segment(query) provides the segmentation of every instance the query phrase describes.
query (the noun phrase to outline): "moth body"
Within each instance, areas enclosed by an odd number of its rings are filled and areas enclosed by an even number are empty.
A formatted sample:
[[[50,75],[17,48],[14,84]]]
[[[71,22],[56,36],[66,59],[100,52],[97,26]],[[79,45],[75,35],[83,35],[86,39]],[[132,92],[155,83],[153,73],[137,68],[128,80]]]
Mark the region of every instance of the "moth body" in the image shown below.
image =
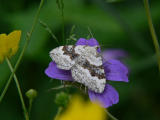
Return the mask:
[[[97,52],[97,46],[91,47],[92,46],[82,45],[75,46],[73,45],[70,45],[66,46],[61,46],[54,49],[50,52],[50,56],[55,63],[56,63],[58,68],[61,69],[67,70],[71,70],[72,77],[74,81],[78,82],[85,85],[88,89],[93,91],[97,93],[102,93],[104,90],[106,83],[106,79],[101,55]]]

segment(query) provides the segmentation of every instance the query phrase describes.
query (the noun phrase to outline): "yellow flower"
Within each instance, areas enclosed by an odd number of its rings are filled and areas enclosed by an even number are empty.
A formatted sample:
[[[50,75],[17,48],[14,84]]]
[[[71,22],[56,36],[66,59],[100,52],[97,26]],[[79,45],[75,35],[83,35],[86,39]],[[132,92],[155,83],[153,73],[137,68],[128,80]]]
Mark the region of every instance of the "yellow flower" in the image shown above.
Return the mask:
[[[77,96],[75,96],[72,100],[70,104],[69,105],[69,106],[66,111],[56,118],[56,120],[106,120],[106,114],[105,109],[101,107],[99,103],[92,103],[88,101],[89,102],[85,102],[81,97]]]
[[[18,48],[21,35],[21,31],[17,30],[19,31],[14,31],[12,32],[8,35],[4,34],[0,34],[0,62],[1,62],[3,61],[5,57],[10,57],[12,56],[17,52]]]

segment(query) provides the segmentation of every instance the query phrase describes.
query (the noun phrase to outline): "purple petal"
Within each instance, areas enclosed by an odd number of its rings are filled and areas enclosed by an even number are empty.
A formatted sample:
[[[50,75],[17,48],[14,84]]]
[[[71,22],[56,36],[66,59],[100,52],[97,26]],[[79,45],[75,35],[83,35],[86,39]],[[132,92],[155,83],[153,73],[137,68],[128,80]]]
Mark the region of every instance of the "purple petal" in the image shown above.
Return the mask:
[[[105,50],[102,54],[105,61],[107,60],[114,59],[119,59],[127,56],[127,54],[124,50],[116,49],[107,49],[109,50]]]
[[[113,60],[109,60],[103,64],[106,76],[106,78],[107,80],[118,81],[128,82],[128,68],[118,60],[111,59]]]
[[[71,71],[69,70],[64,70],[57,68],[56,63],[54,62],[50,62],[49,66],[48,67],[45,71],[45,74],[50,77],[54,79],[67,80],[71,81],[72,80]]]
[[[105,88],[103,93],[99,94],[100,93],[96,93],[92,91],[88,91],[89,96],[92,102],[93,101],[97,101],[101,103],[104,108],[106,108],[112,106],[113,104],[117,104],[119,100],[119,96],[117,90],[116,92],[115,87],[114,89],[111,85],[107,84]]]
[[[88,40],[87,40],[84,38],[80,38],[76,43],[76,45],[82,45],[95,46],[99,46],[99,44],[97,40],[93,38],[92,38]]]
[[[99,46],[99,44],[97,40],[93,38],[92,38],[88,40],[84,39],[85,38],[80,38],[76,43],[76,45],[82,45],[95,46]],[[100,48],[98,48],[98,52],[100,52]]]

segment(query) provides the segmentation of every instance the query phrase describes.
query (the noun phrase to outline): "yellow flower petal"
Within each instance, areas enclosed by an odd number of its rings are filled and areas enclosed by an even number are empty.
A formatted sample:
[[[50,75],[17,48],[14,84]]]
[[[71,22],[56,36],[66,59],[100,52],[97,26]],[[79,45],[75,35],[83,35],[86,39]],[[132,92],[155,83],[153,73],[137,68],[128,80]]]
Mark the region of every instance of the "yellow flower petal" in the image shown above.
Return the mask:
[[[106,111],[105,113],[104,108],[101,107],[99,103],[95,103],[87,102],[83,101],[81,97],[76,96],[76,97],[73,98],[72,101],[67,109],[63,114],[59,116],[57,120],[105,120],[106,118]]]
[[[21,35],[21,31],[15,31],[11,32],[8,36],[8,45],[7,43],[8,47],[7,45],[9,51],[10,50],[11,50],[10,55],[8,56],[10,56],[14,55],[17,51],[19,46],[19,43]]]
[[[17,52],[20,39],[21,35],[21,31],[14,31],[12,32],[8,35],[4,34],[0,34],[0,62],[2,62],[5,57],[10,57],[12,56]]]
[[[5,56],[6,54],[7,56],[7,46],[6,48],[7,42],[7,35],[5,34],[0,34],[0,62],[2,62]]]

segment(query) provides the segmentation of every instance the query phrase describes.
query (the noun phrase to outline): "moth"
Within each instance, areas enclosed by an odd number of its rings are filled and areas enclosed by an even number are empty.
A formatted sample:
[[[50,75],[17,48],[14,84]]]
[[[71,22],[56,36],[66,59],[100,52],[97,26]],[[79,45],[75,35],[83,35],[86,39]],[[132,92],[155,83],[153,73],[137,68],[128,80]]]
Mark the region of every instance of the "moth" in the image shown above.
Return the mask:
[[[72,45],[67,45],[65,46],[60,46],[54,49],[50,52],[50,56],[55,63],[56,63],[58,68],[60,69],[67,70],[71,70],[71,74],[74,81],[78,82],[86,86],[88,89],[93,91],[97,93],[102,93],[104,90],[106,82],[105,72],[103,67],[103,63],[101,55],[97,52],[97,48],[98,50],[99,46],[93,46],[93,47],[85,45],[76,45],[78,46]]]

